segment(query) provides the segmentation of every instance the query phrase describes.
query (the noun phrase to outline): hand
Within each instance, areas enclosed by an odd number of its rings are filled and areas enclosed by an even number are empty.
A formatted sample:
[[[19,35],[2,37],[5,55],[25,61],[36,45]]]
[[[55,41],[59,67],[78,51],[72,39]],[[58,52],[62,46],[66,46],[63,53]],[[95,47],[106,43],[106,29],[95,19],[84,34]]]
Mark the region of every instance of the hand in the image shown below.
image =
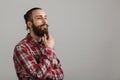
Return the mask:
[[[48,40],[46,34],[44,34],[44,42],[45,46],[50,48],[54,48],[55,43],[54,40],[51,35],[47,35],[49,36]]]

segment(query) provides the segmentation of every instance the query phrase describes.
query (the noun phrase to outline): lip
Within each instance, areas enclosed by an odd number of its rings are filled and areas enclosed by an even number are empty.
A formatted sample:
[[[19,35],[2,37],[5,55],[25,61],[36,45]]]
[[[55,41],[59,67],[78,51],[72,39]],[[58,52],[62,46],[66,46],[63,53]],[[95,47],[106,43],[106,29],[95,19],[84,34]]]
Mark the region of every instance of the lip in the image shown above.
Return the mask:
[[[43,25],[40,27],[47,28],[47,25]]]

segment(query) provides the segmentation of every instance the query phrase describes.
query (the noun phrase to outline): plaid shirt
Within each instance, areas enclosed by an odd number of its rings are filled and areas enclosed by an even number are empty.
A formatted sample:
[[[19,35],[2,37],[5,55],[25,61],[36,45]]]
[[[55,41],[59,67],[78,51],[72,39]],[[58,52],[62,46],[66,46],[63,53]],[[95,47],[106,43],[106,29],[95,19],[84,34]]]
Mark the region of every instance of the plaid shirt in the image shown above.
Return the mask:
[[[43,43],[43,42],[39,44],[39,43],[28,34],[22,41],[15,46],[13,58],[14,63],[17,76],[18,76],[19,80],[63,80],[64,77],[63,70],[62,70],[60,62],[56,56],[54,50],[50,48],[45,47]]]

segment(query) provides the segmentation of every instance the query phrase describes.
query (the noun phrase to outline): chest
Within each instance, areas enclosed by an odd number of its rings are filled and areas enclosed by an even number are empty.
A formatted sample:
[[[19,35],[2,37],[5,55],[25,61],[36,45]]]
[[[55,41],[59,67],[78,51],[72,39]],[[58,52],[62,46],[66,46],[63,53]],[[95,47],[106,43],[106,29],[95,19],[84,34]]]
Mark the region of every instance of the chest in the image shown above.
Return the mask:
[[[43,55],[42,54],[44,53],[40,50],[42,50],[40,47],[36,46],[32,47],[34,46],[29,46],[29,51],[32,56],[36,61],[38,63],[39,63]]]

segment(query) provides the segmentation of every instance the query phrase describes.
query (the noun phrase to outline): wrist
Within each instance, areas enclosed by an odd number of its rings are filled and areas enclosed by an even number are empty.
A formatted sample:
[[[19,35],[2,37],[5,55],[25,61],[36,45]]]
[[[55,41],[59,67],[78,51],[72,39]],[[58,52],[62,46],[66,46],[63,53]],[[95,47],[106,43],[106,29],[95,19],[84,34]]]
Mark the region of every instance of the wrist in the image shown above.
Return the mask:
[[[46,46],[46,48],[54,49],[53,48],[55,47],[53,46]]]
[[[52,58],[53,60],[54,53],[54,49],[49,47],[47,47],[45,48],[46,54],[45,54],[51,62]]]

